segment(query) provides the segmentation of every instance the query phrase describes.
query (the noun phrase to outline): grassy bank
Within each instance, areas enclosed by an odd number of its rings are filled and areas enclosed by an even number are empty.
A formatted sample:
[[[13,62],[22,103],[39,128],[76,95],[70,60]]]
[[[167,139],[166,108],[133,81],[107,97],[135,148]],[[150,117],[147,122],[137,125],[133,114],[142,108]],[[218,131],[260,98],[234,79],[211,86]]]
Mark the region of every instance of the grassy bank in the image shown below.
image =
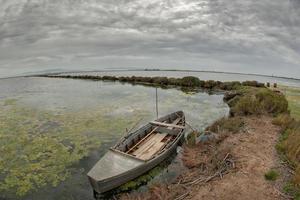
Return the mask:
[[[285,188],[286,191],[293,194],[297,198],[295,199],[300,199],[300,102],[300,88],[283,86],[280,86],[279,89],[285,96],[288,102],[289,112],[290,113],[278,115],[273,121],[273,123],[281,127],[282,137],[281,135],[280,141],[276,147],[278,151],[282,154],[284,158],[289,164],[292,169],[295,170],[294,178]]]
[[[284,87],[280,87],[283,94],[276,93],[271,90],[264,88],[253,88],[245,87],[241,88],[236,91],[237,95],[229,99],[225,98],[231,109],[231,115],[236,117],[242,115],[257,115],[266,114],[274,116],[273,124],[280,126],[282,135],[279,142],[276,147],[278,151],[289,164],[290,167],[295,170],[293,178],[286,191],[290,193],[298,199],[300,199],[300,122],[299,120],[300,106],[299,102],[300,98],[300,90],[295,88]],[[221,124],[223,125],[230,122],[230,118]],[[234,127],[232,124],[230,128]]]

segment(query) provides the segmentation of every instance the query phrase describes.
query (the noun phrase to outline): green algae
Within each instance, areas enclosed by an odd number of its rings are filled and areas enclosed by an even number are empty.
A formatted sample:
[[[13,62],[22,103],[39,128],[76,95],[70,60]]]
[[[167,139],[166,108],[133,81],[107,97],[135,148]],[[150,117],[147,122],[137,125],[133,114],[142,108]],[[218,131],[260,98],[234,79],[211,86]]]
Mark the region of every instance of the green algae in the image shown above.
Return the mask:
[[[130,191],[136,189],[140,186],[145,184],[152,180],[152,179],[163,171],[166,166],[166,164],[164,163],[160,165],[159,165],[143,175],[122,185],[117,189],[115,190],[118,192]]]
[[[128,124],[134,124],[143,113],[136,113],[129,119],[124,116],[104,116],[103,108],[94,109],[93,111],[77,112],[73,112],[61,114],[53,112],[48,112],[18,105],[16,100],[12,99],[8,99],[0,103],[0,192],[5,192],[19,196],[23,196],[29,193],[47,185],[57,186],[61,182],[65,180],[69,177],[71,172],[70,167],[84,157],[88,156],[90,151],[100,146],[101,133],[108,133],[106,137],[119,137],[124,131]]]

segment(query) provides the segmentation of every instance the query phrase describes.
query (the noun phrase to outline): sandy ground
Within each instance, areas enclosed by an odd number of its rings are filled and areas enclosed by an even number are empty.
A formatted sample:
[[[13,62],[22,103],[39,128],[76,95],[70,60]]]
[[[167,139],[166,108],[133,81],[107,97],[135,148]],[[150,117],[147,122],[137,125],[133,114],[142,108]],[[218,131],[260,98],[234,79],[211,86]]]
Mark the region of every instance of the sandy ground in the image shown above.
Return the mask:
[[[279,134],[279,128],[271,124],[271,118],[267,117],[252,117],[250,118],[244,118],[245,120],[246,132],[242,133],[234,134],[226,138],[221,144],[220,149],[231,147],[231,152],[236,161],[236,171],[228,174],[221,179],[216,180],[200,186],[194,186],[193,190],[187,199],[200,199],[211,200],[215,199],[230,200],[236,199],[247,200],[266,200],[285,199],[279,190],[280,190],[280,186],[274,182],[267,181],[264,177],[265,173],[272,168],[280,168],[280,161],[276,151],[275,147]]]

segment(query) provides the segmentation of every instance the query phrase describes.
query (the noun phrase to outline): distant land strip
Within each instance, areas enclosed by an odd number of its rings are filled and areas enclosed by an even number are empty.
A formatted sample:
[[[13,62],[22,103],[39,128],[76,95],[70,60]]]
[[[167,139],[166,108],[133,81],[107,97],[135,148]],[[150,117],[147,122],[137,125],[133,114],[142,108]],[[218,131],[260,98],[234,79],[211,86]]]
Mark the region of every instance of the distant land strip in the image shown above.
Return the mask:
[[[289,77],[281,76],[260,74],[250,73],[232,72],[219,71],[203,70],[189,70],[171,69],[150,69],[144,68],[146,69],[119,69],[101,70],[82,71],[72,71],[60,72],[46,73],[49,74],[54,74],[59,75],[57,74],[76,73],[84,73],[103,72],[117,72],[136,71],[160,71],[173,72],[171,71],[178,72],[200,72],[207,73],[226,74],[227,74],[246,75],[264,77],[275,78],[286,79],[300,81],[300,78]],[[33,75],[28,75],[31,76]]]

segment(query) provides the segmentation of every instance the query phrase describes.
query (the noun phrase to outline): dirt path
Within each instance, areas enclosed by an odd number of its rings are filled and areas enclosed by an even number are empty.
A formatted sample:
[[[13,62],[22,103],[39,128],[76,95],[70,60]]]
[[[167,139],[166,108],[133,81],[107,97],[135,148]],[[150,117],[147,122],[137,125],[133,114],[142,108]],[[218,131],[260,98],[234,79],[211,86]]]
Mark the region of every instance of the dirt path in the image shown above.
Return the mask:
[[[157,185],[151,188],[148,192],[140,194],[124,196],[123,200],[143,199],[148,200],[172,200],[176,199],[209,200],[276,200],[287,199],[285,195],[280,191],[285,181],[288,177],[286,169],[281,163],[275,148],[280,132],[279,127],[273,125],[271,117],[262,116],[260,117],[243,117],[244,125],[243,129],[236,133],[222,133],[224,137],[220,136],[217,143],[200,144],[194,147],[185,147],[185,151],[184,162],[189,169],[183,173],[180,179],[175,183],[168,185]],[[207,177],[215,173],[217,165],[215,164],[225,160],[224,156],[230,154],[234,160],[235,166],[227,171],[230,172],[221,178],[217,177],[206,183],[202,182],[197,184],[187,185],[190,181],[199,179],[203,175]],[[271,169],[276,169],[280,175],[276,181],[267,181],[263,175]],[[207,174],[201,170],[200,163],[205,163]]]
[[[248,117],[244,119],[247,132],[234,134],[226,138],[221,144],[220,149],[231,147],[231,152],[236,160],[236,171],[228,174],[221,179],[213,181],[201,186],[194,186],[193,190],[187,199],[197,199],[213,200],[217,199],[228,200],[238,199],[247,200],[267,200],[284,199],[277,188],[278,188],[278,184],[265,180],[264,175],[269,169],[279,167],[279,159],[275,147],[279,135],[279,128],[271,124],[271,118],[267,117]]]

